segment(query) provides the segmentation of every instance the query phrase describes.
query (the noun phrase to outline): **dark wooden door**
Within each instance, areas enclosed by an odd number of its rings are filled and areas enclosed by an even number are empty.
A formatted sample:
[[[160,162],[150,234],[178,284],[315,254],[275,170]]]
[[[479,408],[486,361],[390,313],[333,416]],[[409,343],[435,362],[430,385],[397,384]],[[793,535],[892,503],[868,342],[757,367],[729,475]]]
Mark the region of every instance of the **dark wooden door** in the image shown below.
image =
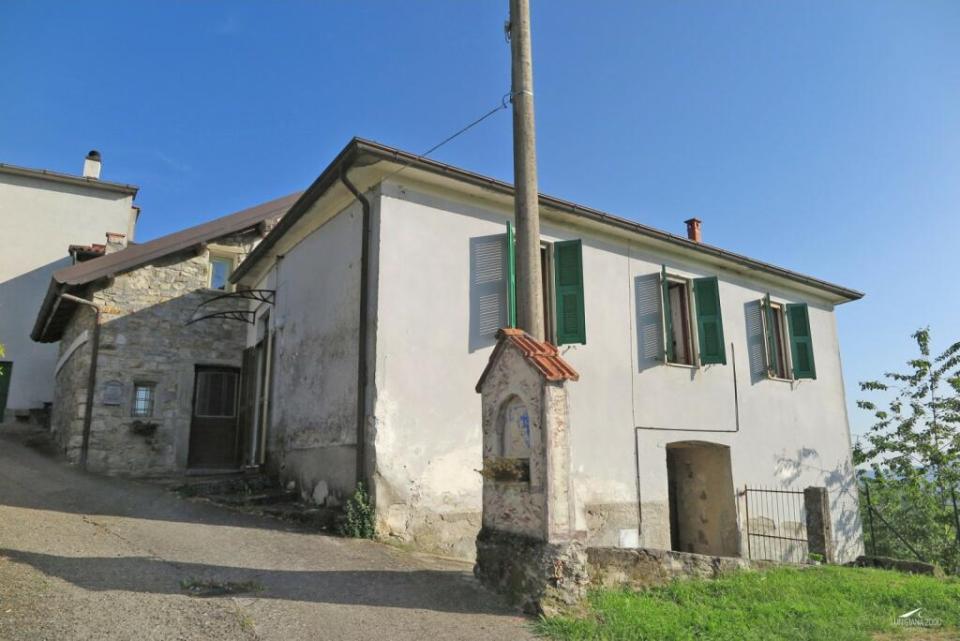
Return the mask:
[[[240,451],[238,421],[238,394],[239,372],[237,368],[205,366],[197,366],[196,371],[190,437],[188,464],[192,468],[215,469],[235,468],[239,466]]]
[[[11,378],[12,377],[13,361],[0,361],[0,422],[2,424],[6,407]]]

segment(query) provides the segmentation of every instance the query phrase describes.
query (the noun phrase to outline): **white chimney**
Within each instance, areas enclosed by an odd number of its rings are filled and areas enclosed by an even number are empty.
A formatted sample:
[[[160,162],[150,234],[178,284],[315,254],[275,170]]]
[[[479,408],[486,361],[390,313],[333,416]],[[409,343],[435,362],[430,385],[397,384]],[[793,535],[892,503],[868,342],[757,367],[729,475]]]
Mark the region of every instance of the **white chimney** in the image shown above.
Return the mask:
[[[99,179],[101,171],[101,154],[96,150],[91,150],[87,155],[84,162],[83,171],[84,178]]]

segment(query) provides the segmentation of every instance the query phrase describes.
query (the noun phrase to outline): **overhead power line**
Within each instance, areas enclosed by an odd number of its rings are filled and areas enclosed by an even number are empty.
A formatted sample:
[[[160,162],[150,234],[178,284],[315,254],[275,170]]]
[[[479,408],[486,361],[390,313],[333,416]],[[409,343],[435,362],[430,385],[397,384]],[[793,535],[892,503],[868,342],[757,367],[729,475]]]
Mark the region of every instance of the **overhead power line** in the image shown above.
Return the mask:
[[[500,103],[479,117],[469,123],[417,156],[423,158],[428,156],[437,150],[460,136],[500,111],[505,110],[509,108],[512,95],[508,93],[501,98]],[[408,168],[413,161],[409,159],[404,165],[394,172],[386,176],[385,180],[393,177]]]

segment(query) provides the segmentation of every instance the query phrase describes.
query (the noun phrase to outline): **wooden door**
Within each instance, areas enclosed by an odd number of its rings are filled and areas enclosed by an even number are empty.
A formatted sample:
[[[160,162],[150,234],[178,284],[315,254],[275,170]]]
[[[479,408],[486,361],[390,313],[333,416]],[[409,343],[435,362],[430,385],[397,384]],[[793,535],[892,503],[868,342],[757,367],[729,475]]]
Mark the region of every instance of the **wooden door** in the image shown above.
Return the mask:
[[[13,365],[13,361],[0,361],[0,423],[3,422],[5,412],[12,373]]]
[[[236,469],[239,465],[240,451],[238,420],[238,394],[239,372],[238,368],[206,366],[197,366],[195,380],[188,460],[189,467],[208,469]]]

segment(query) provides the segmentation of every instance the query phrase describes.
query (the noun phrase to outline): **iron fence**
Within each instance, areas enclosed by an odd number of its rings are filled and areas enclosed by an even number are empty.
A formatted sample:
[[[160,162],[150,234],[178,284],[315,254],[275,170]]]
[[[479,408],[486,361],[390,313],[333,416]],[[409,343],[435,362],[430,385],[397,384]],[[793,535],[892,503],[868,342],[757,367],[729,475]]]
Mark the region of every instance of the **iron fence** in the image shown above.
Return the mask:
[[[769,560],[802,563],[808,559],[808,544],[803,491],[744,486],[747,555],[750,560]]]

